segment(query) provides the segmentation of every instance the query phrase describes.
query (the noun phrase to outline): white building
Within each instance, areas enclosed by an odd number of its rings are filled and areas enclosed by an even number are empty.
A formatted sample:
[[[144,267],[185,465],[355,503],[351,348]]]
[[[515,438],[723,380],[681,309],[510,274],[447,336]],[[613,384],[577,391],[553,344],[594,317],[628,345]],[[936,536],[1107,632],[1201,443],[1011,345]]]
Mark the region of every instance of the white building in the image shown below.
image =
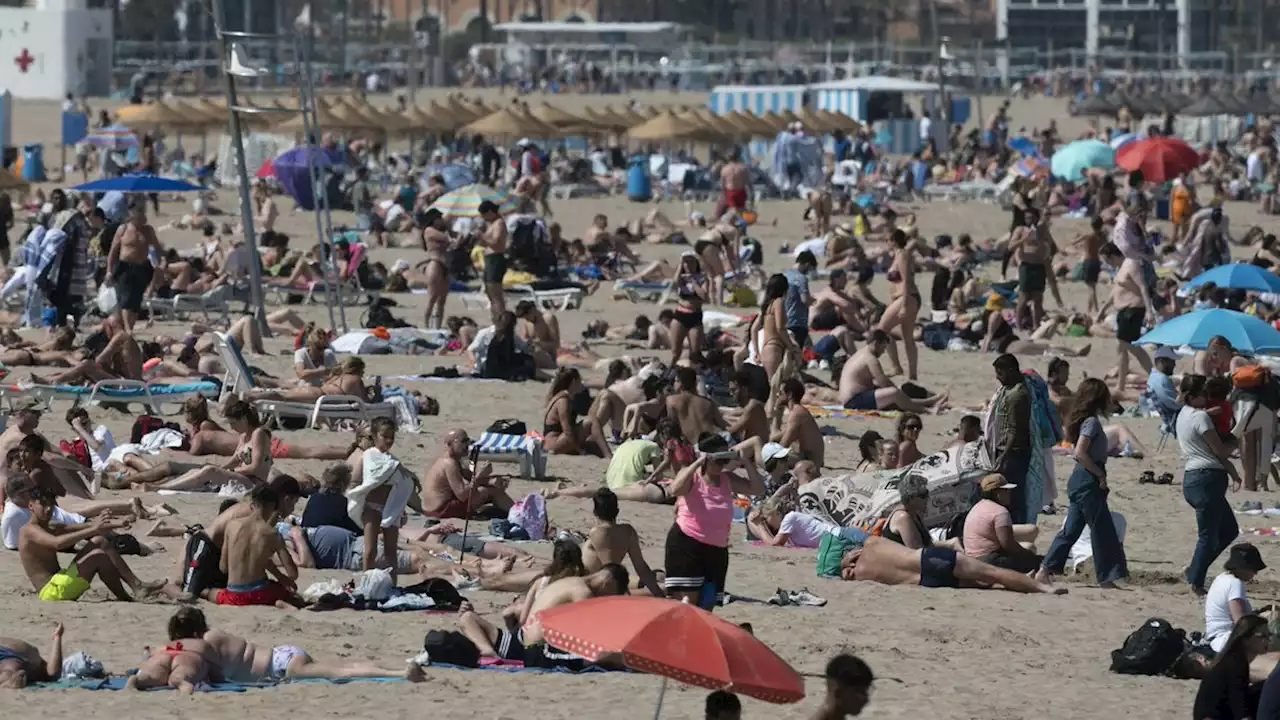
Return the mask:
[[[110,92],[113,32],[111,10],[98,8],[89,9],[84,0],[35,0],[29,7],[0,7],[0,91],[9,91],[17,99],[62,99],[68,92],[78,96],[107,96]]]
[[[1167,58],[1177,54],[1181,66],[1190,54],[1218,49],[1223,45],[1219,24],[1213,21],[1208,6],[1212,0],[997,0],[997,43],[1014,51],[1025,48],[1052,49],[1062,53],[1063,65],[1068,51],[1082,51],[1089,58],[1112,51],[1126,51],[1136,53],[1163,53]]]

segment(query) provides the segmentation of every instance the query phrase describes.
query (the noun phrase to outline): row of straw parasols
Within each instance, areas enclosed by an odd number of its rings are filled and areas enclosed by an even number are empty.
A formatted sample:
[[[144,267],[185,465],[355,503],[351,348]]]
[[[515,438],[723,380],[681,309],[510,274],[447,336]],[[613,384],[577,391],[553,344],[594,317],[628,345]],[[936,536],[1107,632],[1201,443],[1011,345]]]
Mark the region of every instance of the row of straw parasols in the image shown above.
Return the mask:
[[[1119,90],[1107,95],[1096,95],[1088,97],[1073,107],[1073,112],[1078,115],[1099,115],[1116,116],[1122,108],[1134,115],[1155,115],[1170,113],[1193,117],[1204,117],[1220,115],[1271,115],[1280,114],[1280,99],[1274,98],[1267,93],[1229,93],[1209,94],[1193,97],[1177,92],[1156,92],[1146,95],[1138,95]]]
[[[623,106],[587,108],[576,114],[548,104],[531,107],[515,103],[496,107],[454,96],[423,106],[412,106],[406,110],[378,108],[357,98],[321,99],[314,120],[322,131],[352,134],[369,133],[391,136],[449,132],[463,132],[494,136],[523,136],[542,139],[605,134],[626,135],[634,140],[719,142],[757,137],[771,137],[797,121],[810,133],[857,130],[858,123],[846,115],[829,111],[775,112],[760,116],[739,111],[717,116],[708,109],[684,106],[635,109]],[[226,102],[204,98],[192,100],[174,99],[120,109],[116,121],[139,132],[156,127],[183,132],[202,132],[225,125],[228,117]],[[241,106],[260,108],[261,112],[241,112],[242,120],[250,129],[299,134],[306,131],[302,116],[288,99],[247,99]]]

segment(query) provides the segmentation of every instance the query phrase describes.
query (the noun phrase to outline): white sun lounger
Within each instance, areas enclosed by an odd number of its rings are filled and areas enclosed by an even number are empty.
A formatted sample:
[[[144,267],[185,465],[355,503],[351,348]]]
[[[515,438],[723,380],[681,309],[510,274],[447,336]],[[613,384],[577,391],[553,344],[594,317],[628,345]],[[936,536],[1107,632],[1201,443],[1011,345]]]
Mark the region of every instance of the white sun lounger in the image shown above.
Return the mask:
[[[189,398],[201,395],[214,398],[218,391],[216,383],[203,381],[178,384],[151,384],[141,381],[125,379],[103,380],[91,386],[49,385],[10,385],[0,386],[0,403],[12,409],[19,400],[37,399],[48,409],[56,399],[69,399],[87,404],[116,403],[138,403],[150,408],[152,412],[161,412],[165,403],[180,406]]]
[[[211,313],[219,315],[224,326],[230,324],[230,311],[227,297],[230,289],[224,285],[202,294],[180,293],[168,298],[160,298],[152,296],[147,299],[147,308],[154,318],[170,314],[181,320],[185,314],[200,313],[206,321],[211,320]]]
[[[522,300],[532,300],[542,309],[558,310],[563,311],[580,307],[585,293],[579,288],[564,288],[552,290],[536,290],[527,285],[517,285],[507,289],[503,292],[510,306]],[[491,306],[488,296],[483,292],[459,294],[464,306],[469,309],[474,308],[487,309]]]
[[[521,477],[525,479],[544,479],[546,471],[546,457],[541,440],[524,436],[483,432],[475,443],[478,453],[478,460],[482,462],[507,463],[519,463]]]

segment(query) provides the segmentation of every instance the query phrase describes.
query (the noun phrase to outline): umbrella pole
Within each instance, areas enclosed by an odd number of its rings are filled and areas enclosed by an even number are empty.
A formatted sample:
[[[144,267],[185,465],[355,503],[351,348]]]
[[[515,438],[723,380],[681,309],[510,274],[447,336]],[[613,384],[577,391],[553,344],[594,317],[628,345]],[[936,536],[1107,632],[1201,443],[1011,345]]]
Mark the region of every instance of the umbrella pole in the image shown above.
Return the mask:
[[[661,715],[667,682],[667,678],[664,676],[661,681],[657,705],[653,716],[654,720],[659,720]]]

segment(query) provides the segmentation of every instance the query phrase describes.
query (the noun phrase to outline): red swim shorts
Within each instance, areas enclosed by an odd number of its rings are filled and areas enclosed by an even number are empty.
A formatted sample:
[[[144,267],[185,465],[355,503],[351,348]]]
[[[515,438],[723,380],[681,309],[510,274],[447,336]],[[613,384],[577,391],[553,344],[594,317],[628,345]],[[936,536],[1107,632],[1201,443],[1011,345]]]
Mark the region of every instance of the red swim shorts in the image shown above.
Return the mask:
[[[238,606],[270,606],[290,598],[291,594],[284,586],[272,581],[265,581],[251,586],[231,586],[218,592],[216,599],[217,605]]]
[[[467,504],[457,498],[453,498],[443,505],[439,510],[432,512],[426,512],[425,516],[440,519],[465,519],[467,515]]]
[[[747,204],[747,191],[743,189],[724,190],[725,201],[728,207],[738,210],[742,210],[746,208]]]

